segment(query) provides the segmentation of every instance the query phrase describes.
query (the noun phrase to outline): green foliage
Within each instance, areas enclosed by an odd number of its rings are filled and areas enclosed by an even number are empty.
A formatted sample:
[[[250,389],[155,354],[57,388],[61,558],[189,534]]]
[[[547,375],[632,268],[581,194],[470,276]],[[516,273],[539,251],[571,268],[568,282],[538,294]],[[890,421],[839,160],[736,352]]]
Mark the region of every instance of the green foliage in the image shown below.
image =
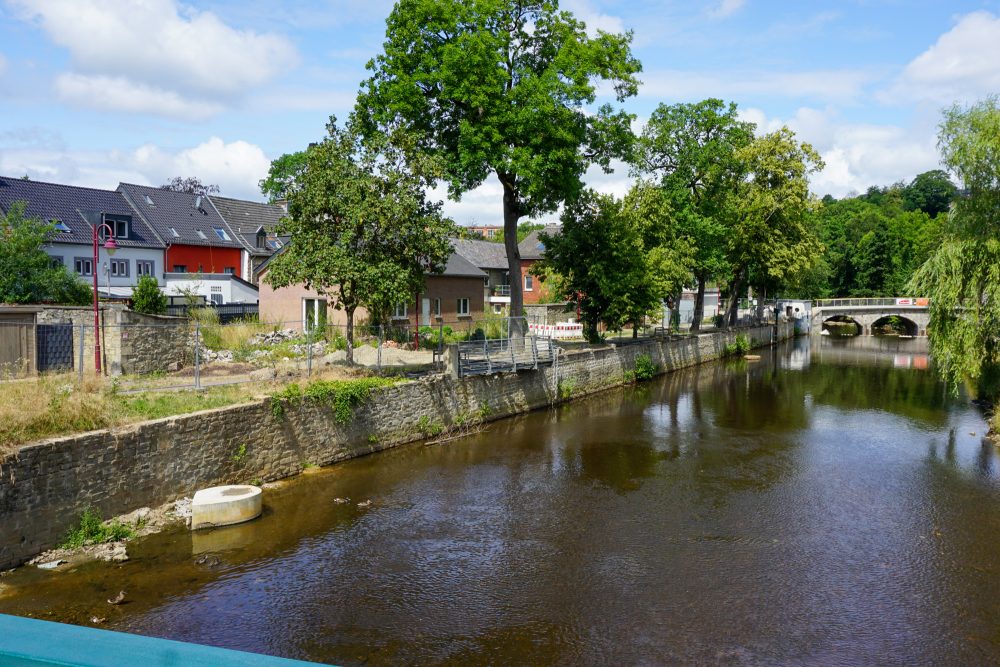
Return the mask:
[[[559,274],[558,287],[565,298],[578,300],[585,335],[592,343],[599,340],[598,323],[603,322],[610,330],[619,330],[628,322],[640,322],[645,315],[658,309],[663,299],[679,290],[690,271],[690,246],[685,238],[677,238],[670,224],[669,205],[659,189],[640,182],[623,201],[588,191],[573,202],[568,202],[562,217],[562,226],[559,235],[541,235],[546,247],[546,257],[540,262],[545,270]]]
[[[423,178],[405,165],[403,151],[387,143],[370,142],[363,146],[353,120],[341,129],[331,117],[327,139],[306,149],[304,167],[296,173],[288,204],[289,216],[283,219],[281,231],[291,235],[291,241],[272,263],[265,280],[275,287],[304,284],[333,299],[334,307],[346,311],[347,362],[353,364],[354,310],[363,305],[372,313],[386,313],[397,301],[406,300],[424,287],[425,274],[442,272],[451,250],[447,237],[454,226],[442,216],[440,204],[427,202]]]
[[[246,462],[248,456],[247,445],[245,442],[238,447],[236,451],[231,458],[234,464],[241,465]]]
[[[578,387],[576,379],[572,378],[559,379],[557,393],[560,400],[567,400],[572,397]]]
[[[457,198],[482,184],[493,173],[503,188],[504,223],[512,289],[511,313],[522,312],[522,282],[515,240],[518,219],[554,210],[565,200],[574,198],[582,188],[581,177],[592,163],[610,171],[612,159],[626,154],[631,138],[630,123],[634,117],[607,104],[593,111],[585,108],[596,100],[598,84],[604,82],[620,102],[637,93],[640,64],[631,54],[631,34],[618,35],[602,32],[590,38],[584,24],[549,0],[400,0],[388,18],[384,52],[368,64],[373,76],[363,84],[356,108],[365,115],[369,136],[398,126],[417,137],[416,147],[440,160],[451,197]]]
[[[24,304],[35,303],[51,303],[73,305],[86,305],[94,298],[91,289],[66,267],[59,265],[53,266],[52,259],[42,250],[56,232],[53,224],[44,223],[36,218],[25,218],[26,202],[14,202],[6,214],[0,218],[0,303]]]
[[[135,537],[135,529],[116,520],[105,523],[101,515],[96,509],[86,508],[80,516],[78,525],[69,531],[59,546],[74,549],[89,545],[126,540]]]
[[[647,354],[640,354],[635,357],[634,366],[635,379],[640,381],[645,380],[650,380],[655,376],[659,369],[658,365],[654,363],[651,356]]]
[[[286,406],[299,406],[305,400],[329,406],[333,411],[337,423],[345,424],[351,420],[355,408],[368,399],[375,390],[393,385],[399,382],[398,378],[371,377],[348,380],[316,380],[302,387],[296,383],[289,384],[280,391],[272,395],[270,402],[273,417],[281,419],[284,415]]]
[[[918,294],[930,298],[930,341],[936,367],[955,389],[965,378],[987,390],[1000,362],[1000,224],[996,215],[1000,207],[1000,104],[997,97],[991,97],[966,108],[955,106],[945,112],[939,135],[939,144],[944,164],[957,176],[965,194],[956,201],[946,223],[944,241],[914,275],[909,287]]]
[[[753,345],[752,341],[745,334],[738,334],[733,343],[728,344],[723,348],[723,356],[742,356],[746,354],[752,349]]]
[[[162,314],[166,312],[168,300],[160,288],[155,276],[143,275],[139,279],[132,295],[132,309],[136,312],[147,314]]]
[[[438,420],[431,420],[427,415],[422,415],[418,421],[417,428],[420,433],[426,437],[433,437],[441,434],[445,429],[444,424]]]
[[[258,185],[261,191],[268,199],[272,203],[282,200],[287,200],[292,192],[298,188],[300,179],[306,169],[308,162],[306,150],[293,153],[284,154],[271,163],[267,177],[261,180]]]
[[[191,319],[198,323],[199,336],[203,345],[209,349],[214,350],[219,350],[224,349],[222,328],[217,311],[213,307],[206,306],[204,307],[189,309],[188,314]]]
[[[541,230],[545,228],[544,224],[527,221],[518,224],[517,229],[517,242],[520,243],[532,232]],[[500,230],[487,240],[496,243],[505,243],[505,237],[504,230]]]

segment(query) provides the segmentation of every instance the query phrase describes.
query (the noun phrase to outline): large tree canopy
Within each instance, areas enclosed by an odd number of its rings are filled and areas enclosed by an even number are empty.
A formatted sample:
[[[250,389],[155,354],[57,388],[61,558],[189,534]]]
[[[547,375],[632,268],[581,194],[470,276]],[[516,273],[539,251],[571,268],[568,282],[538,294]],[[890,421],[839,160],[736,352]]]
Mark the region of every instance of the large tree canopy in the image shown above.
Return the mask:
[[[423,180],[403,165],[399,153],[388,146],[362,145],[354,124],[349,122],[346,128],[338,128],[335,119],[331,119],[326,140],[308,147],[303,165],[289,189],[288,217],[283,220],[280,232],[292,235],[283,253],[273,260],[265,280],[277,288],[300,283],[334,299],[334,307],[345,311],[347,318],[347,361],[353,363],[354,313],[360,305],[375,313],[386,313],[394,303],[408,300],[424,287],[425,274],[441,272],[452,249],[447,238],[453,227],[440,213],[440,205],[426,200]]]
[[[1000,212],[1000,103],[995,96],[966,108],[955,106],[945,112],[939,133],[939,144],[943,162],[959,180],[964,192],[955,203],[945,228],[945,240],[915,275],[910,285],[914,292],[931,298],[930,342],[937,366],[954,385],[966,378],[977,380],[986,393],[998,393],[996,373],[1000,361]]]
[[[632,161],[634,175],[656,177],[669,198],[677,224],[694,243],[693,270],[698,290],[691,330],[699,330],[703,315],[705,287],[708,280],[723,278],[727,270],[725,251],[726,224],[732,215],[725,207],[733,202],[727,195],[744,175],[744,165],[737,157],[737,152],[750,144],[754,137],[754,124],[739,120],[736,105],[717,99],[708,99],[694,104],[660,105],[653,113],[637,141]]]
[[[502,186],[505,238],[512,288],[511,314],[520,315],[522,308],[520,257],[517,248],[517,222],[521,218],[555,210],[563,201],[574,198],[582,189],[581,178],[589,165],[596,163],[608,170],[613,157],[624,155],[630,142],[632,115],[605,104],[591,114],[585,107],[596,102],[598,83],[607,82],[620,102],[637,92],[640,63],[630,54],[631,34],[618,35],[601,32],[589,37],[584,24],[559,8],[556,0],[399,0],[388,18],[384,52],[368,64],[373,76],[362,84],[357,109],[365,118],[369,134],[400,127],[418,136],[418,148],[441,158],[450,195],[457,198],[495,174]]]
[[[16,201],[0,220],[0,303],[52,303],[76,305],[85,305],[91,300],[93,293],[89,287],[62,265],[55,265],[42,248],[56,234],[54,225],[45,223],[38,219],[25,217],[26,203]]]

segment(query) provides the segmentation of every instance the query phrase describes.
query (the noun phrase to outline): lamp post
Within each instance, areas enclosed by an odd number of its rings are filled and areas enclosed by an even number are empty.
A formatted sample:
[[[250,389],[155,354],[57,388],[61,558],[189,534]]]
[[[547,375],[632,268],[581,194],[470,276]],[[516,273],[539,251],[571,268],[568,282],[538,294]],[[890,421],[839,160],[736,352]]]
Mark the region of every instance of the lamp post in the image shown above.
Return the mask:
[[[99,244],[99,232],[105,233],[107,239],[104,246],[109,257],[113,256],[117,248],[114,238],[114,229],[104,219],[102,213],[94,212],[89,216],[93,232],[93,297],[94,319],[95,351],[95,373],[100,376],[102,370],[100,324],[98,290]]]

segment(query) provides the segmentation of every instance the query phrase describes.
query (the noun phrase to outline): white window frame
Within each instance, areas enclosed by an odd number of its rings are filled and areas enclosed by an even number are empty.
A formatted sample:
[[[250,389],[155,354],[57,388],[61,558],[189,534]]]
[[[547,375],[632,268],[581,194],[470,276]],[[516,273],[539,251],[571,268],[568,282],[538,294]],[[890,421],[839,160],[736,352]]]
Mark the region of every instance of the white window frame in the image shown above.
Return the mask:
[[[441,298],[434,298],[433,315],[439,318],[441,317]]]
[[[128,259],[112,258],[109,262],[109,272],[112,277],[130,277],[130,263]]]
[[[458,298],[456,305],[456,312],[457,316],[462,317],[471,317],[470,304],[470,299],[466,297],[464,298]]]
[[[302,319],[304,331],[311,331],[320,324],[320,312],[325,318],[327,307],[327,300],[323,298],[313,297],[304,297],[302,300]]]
[[[74,271],[81,276],[93,276],[93,259],[88,257],[74,257]]]
[[[525,274],[523,279],[524,285],[524,291],[533,291],[533,276],[530,274]]]
[[[408,319],[408,303],[404,301],[402,302],[398,302],[395,304],[392,319],[397,320]]]
[[[155,272],[155,265],[153,260],[136,260],[136,277],[148,275],[152,276]]]
[[[111,220],[110,222],[114,231],[114,237],[120,239],[127,239],[129,235],[129,224],[127,220]]]

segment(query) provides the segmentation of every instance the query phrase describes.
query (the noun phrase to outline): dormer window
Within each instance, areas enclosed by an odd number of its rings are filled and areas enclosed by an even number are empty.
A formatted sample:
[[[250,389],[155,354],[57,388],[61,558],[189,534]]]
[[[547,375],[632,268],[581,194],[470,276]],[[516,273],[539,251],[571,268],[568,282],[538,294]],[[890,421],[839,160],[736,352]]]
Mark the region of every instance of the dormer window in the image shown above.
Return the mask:
[[[57,230],[63,233],[71,233],[72,230],[62,221],[58,219],[50,219],[49,221],[55,228]]]
[[[208,240],[206,236],[202,230],[198,229],[197,231],[196,229],[196,233],[200,239],[204,240]]]
[[[266,246],[266,234],[263,229],[259,229],[256,234],[256,247],[259,249],[264,249]]]
[[[213,227],[213,229],[219,238],[224,241],[231,241],[230,237],[224,229],[220,227]]]

